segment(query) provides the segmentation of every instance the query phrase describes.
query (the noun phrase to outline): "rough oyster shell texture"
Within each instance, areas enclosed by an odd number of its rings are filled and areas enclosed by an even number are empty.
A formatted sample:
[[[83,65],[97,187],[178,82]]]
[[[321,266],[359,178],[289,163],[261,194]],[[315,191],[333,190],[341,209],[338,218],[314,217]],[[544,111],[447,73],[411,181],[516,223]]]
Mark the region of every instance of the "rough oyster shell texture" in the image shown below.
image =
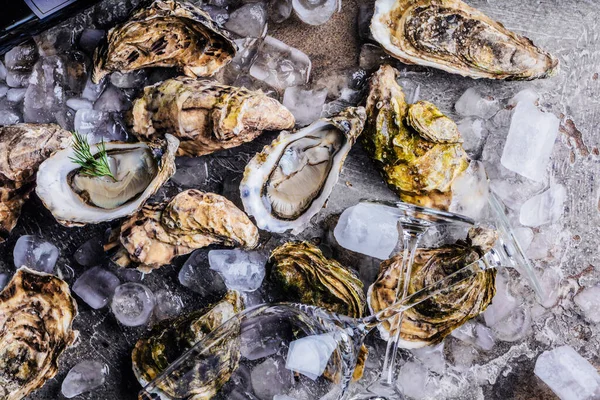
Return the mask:
[[[402,200],[424,206],[447,209],[451,200],[451,187],[455,178],[468,168],[468,157],[461,144],[450,140],[458,141],[453,121],[446,117],[431,103],[416,103],[410,106],[406,103],[404,94],[396,79],[397,71],[389,65],[384,65],[371,77],[370,88],[366,106],[368,118],[362,139],[363,145],[375,163],[387,184],[399,195]]]
[[[552,76],[557,72],[558,60],[553,56],[537,47],[527,38],[514,33],[476,9],[459,0],[377,0],[371,26],[372,35],[388,53],[405,63],[433,67],[472,78],[509,79],[513,80],[518,79],[527,80]]]
[[[9,126],[0,126],[0,242],[4,241],[15,226],[19,218],[22,206],[27,200],[34,187],[33,182],[35,175],[40,164],[57,150],[67,147],[70,142],[71,133],[54,124],[17,124]]]
[[[180,193],[170,200],[156,205],[147,205],[128,219],[117,229],[113,230],[110,241],[105,246],[105,250],[110,251],[112,260],[122,267],[137,268],[142,271],[148,272],[167,264],[176,256],[187,254],[196,249],[215,244],[221,244],[229,246],[238,246],[251,249],[258,245],[258,230],[245,213],[238,209],[232,202],[221,196],[192,189]]]
[[[235,43],[230,39],[228,33],[220,29],[207,13],[189,2],[176,0],[155,0],[152,4],[135,11],[127,21],[111,29],[108,33],[107,39],[96,49],[94,56],[94,68],[92,74],[92,81],[97,84],[108,73],[116,71],[125,72],[147,67],[180,67],[186,75],[193,77],[211,76],[232,60],[237,50]]]
[[[132,363],[134,374],[142,386],[146,385],[160,374],[178,357],[236,314],[244,309],[243,301],[238,293],[234,291],[229,291],[223,300],[203,310],[198,310],[172,320],[165,321],[157,326],[144,338],[137,341],[132,353]],[[227,331],[227,337],[208,350],[210,357],[205,357],[204,361],[211,365],[198,364],[194,369],[197,373],[193,376],[185,375],[185,383],[165,381],[159,385],[159,389],[166,394],[179,398],[181,394],[176,388],[187,387],[189,391],[185,397],[197,400],[212,398],[229,379],[238,366],[240,358],[240,328],[238,324],[235,328]]]
[[[399,345],[405,348],[416,348],[439,343],[455,329],[484,311],[491,302],[496,290],[495,284],[496,270],[490,269],[481,272],[459,284],[450,291],[435,296],[404,312],[402,321]],[[461,268],[477,260],[492,247],[498,235],[494,230],[477,227],[470,230],[467,241],[459,241],[455,244],[429,249],[417,249],[408,290],[409,295],[422,289],[457,271]],[[397,286],[403,287],[403,278],[400,274],[403,254],[401,253],[381,263],[379,276],[369,289],[368,296],[369,307],[374,314],[395,303]],[[378,329],[385,340],[389,337],[390,322],[384,322]]]
[[[0,293],[0,400],[18,400],[44,385],[46,381],[54,377],[58,371],[58,360],[61,355],[77,338],[77,332],[72,329],[72,323],[77,313],[77,304],[71,295],[67,283],[52,275],[30,270],[24,267],[17,270],[10,282]]]
[[[153,195],[175,172],[175,155],[179,142],[173,135],[165,135],[164,139],[149,143],[130,143],[112,142],[106,143],[105,147],[108,155],[126,155],[131,152],[131,157],[138,159],[140,150],[148,153],[154,159],[156,169],[155,174],[141,192],[136,194],[129,193],[125,202],[114,207],[107,208],[101,207],[89,200],[94,198],[91,193],[97,188],[106,189],[107,181],[106,177],[95,178],[96,185],[83,192],[78,193],[75,188],[73,175],[82,167],[71,159],[75,156],[73,146],[59,151],[42,163],[39,168],[36,181],[36,194],[60,224],[67,226],[80,226],[90,223],[96,223],[113,220],[131,215],[141,208],[149,197]],[[92,155],[97,154],[101,149],[97,146],[91,146]],[[128,171],[124,171],[126,178]]]
[[[255,218],[259,228],[274,232],[284,232],[291,229],[294,234],[301,232],[315,215],[322,209],[339,177],[344,162],[352,146],[363,129],[366,117],[364,108],[360,107],[355,108],[349,107],[334,117],[321,119],[295,133],[283,132],[269,145],[265,146],[261,152],[255,155],[245,168],[243,180],[240,185],[240,193],[246,212]]]
[[[260,92],[221,84],[210,80],[198,80],[185,77],[178,77],[145,88],[143,95],[135,101],[133,108],[133,131],[139,136],[145,139],[171,132],[181,140],[178,155],[193,156],[200,156],[224,149],[231,148],[252,140],[266,130],[292,129],[295,123],[293,115],[277,101]]]

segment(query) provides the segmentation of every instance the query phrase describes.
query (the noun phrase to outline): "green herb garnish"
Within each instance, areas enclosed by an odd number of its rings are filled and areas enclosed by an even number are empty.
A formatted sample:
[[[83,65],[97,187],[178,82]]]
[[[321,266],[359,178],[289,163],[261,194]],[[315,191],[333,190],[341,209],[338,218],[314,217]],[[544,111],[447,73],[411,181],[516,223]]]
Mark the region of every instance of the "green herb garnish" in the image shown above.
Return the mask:
[[[77,132],[73,132],[73,148],[75,156],[69,158],[74,162],[81,166],[81,173],[88,176],[95,177],[108,176],[117,181],[110,169],[104,140],[97,144],[98,150],[96,156],[92,155],[89,144],[87,140],[87,136],[82,135]]]

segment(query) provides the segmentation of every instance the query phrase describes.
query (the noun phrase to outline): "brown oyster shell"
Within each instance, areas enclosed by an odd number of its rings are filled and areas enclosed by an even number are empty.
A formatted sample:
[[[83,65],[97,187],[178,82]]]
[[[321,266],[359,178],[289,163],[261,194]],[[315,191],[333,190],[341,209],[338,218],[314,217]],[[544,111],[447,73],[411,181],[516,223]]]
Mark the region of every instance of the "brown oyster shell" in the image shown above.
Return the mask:
[[[168,133],[174,134],[181,140],[178,155],[191,156],[200,156],[224,149],[235,147],[252,140],[266,130],[293,129],[295,122],[293,115],[276,100],[267,96],[260,91],[251,91],[245,88],[233,87],[209,80],[198,80],[185,77],[178,77],[145,88],[143,95],[134,102],[132,117],[133,131],[139,136],[145,139]]]
[[[112,260],[122,267],[136,268],[146,273],[167,264],[177,256],[187,254],[196,249],[215,244],[244,247],[250,249],[258,245],[258,230],[245,213],[240,210],[231,202],[222,196],[191,189],[180,193],[170,200],[156,205],[146,205],[138,212],[123,222],[119,228],[114,230],[109,241],[105,246],[105,250],[110,251]]]
[[[439,294],[404,312],[402,321],[399,345],[405,348],[416,348],[428,345],[434,345],[440,342],[455,329],[484,311],[491,302],[496,290],[495,285],[496,269],[490,269],[481,272],[459,284],[447,293]],[[412,294],[455,272],[461,268],[477,260],[494,245],[497,235],[495,231],[479,227],[470,229],[467,241],[459,241],[455,244],[430,249],[424,248],[418,249],[414,260],[408,294]],[[403,252],[381,263],[379,276],[369,289],[368,300],[372,313],[376,313],[396,303],[396,288],[404,286],[403,279],[400,275]],[[385,321],[379,328],[383,338],[389,337],[390,323]]]
[[[180,356],[209,334],[236,314],[244,309],[243,301],[237,291],[229,291],[223,300],[205,309],[192,312],[184,316],[165,321],[154,327],[148,335],[137,342],[132,353],[132,363],[134,374],[143,387],[153,380]],[[203,367],[199,364],[197,368],[199,373],[192,377],[186,375],[186,382],[189,391],[187,395],[196,400],[212,398],[229,379],[238,366],[240,358],[240,329],[239,322],[235,328],[227,331],[227,338],[223,338],[218,345],[212,346],[209,351],[210,368]],[[159,384],[158,389],[167,394],[177,397],[181,395],[174,382],[167,380]]]
[[[111,29],[105,41],[99,45],[94,54],[94,67],[91,80],[96,84],[108,73],[116,71],[125,72],[147,67],[180,67],[186,75],[193,77],[210,76],[231,61],[237,50],[235,43],[230,39],[228,33],[220,29],[207,13],[189,2],[177,0],[154,0],[152,4],[135,11],[127,21]]]
[[[67,283],[52,275],[30,270],[24,267],[18,270],[5,288],[0,293],[0,398],[6,400],[19,400],[41,387],[58,372],[58,358],[77,339],[77,332],[72,329],[72,323],[77,313],[77,305],[70,293]]]

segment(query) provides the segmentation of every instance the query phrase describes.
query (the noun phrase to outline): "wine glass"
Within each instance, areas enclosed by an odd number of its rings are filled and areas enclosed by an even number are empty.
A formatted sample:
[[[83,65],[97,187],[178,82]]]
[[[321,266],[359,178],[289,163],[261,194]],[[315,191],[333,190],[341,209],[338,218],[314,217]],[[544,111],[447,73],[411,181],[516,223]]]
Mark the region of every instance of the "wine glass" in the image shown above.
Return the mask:
[[[217,394],[217,399],[238,398],[242,399],[273,398],[278,400],[341,399],[345,395],[360,353],[360,349],[368,333],[382,322],[394,320],[403,312],[437,294],[450,290],[456,285],[482,271],[502,266],[501,249],[493,248],[476,262],[469,264],[429,286],[400,300],[391,306],[371,316],[356,319],[336,314],[314,306],[289,303],[256,306],[241,312],[213,331],[177,359],[139,393],[139,400],[164,399],[188,399],[206,389],[198,386],[198,378],[227,364],[225,357],[239,357],[239,365],[234,371],[226,370],[220,373],[232,374],[228,383]],[[252,377],[249,385],[248,370],[257,368],[265,372],[264,377]]]

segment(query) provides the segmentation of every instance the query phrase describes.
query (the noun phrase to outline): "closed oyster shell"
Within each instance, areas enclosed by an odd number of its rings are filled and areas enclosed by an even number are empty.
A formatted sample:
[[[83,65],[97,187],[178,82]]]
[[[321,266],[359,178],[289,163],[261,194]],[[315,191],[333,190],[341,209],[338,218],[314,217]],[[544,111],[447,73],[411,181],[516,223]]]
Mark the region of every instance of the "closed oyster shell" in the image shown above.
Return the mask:
[[[481,272],[457,285],[446,293],[437,295],[408,310],[403,313],[399,345],[404,348],[416,348],[439,343],[455,329],[484,311],[491,302],[496,290],[495,285],[496,269],[490,269]],[[476,261],[492,247],[498,235],[492,230],[479,227],[470,229],[467,241],[459,241],[455,244],[430,249],[418,248],[412,269],[411,280],[409,284],[408,296],[426,287]],[[369,307],[372,313],[376,313],[396,303],[396,288],[404,286],[401,270],[403,254],[399,254],[382,262],[378,277],[368,290]],[[390,322],[384,322],[379,328],[382,338],[387,339],[390,334]]]
[[[412,128],[424,139],[434,143],[460,143],[461,139],[457,124],[451,119],[446,116],[432,103],[425,101],[419,101],[408,106],[408,112],[406,118],[406,123]]]
[[[452,182],[468,167],[468,158],[460,143],[445,143],[454,135],[446,133],[451,125],[444,117],[437,114],[438,109],[419,102],[411,106],[413,114],[409,119],[409,108],[401,88],[396,81],[397,71],[389,65],[384,65],[371,77],[370,88],[366,106],[368,117],[362,144],[373,159],[387,184],[399,195],[402,200],[424,206],[446,209],[450,206]],[[443,122],[430,124],[429,119]],[[408,123],[417,126],[416,131]]]
[[[227,294],[223,300],[204,310],[194,311],[182,317],[162,322],[157,326],[144,338],[137,341],[132,353],[132,363],[134,374],[143,387],[153,380],[181,355],[192,347],[212,331],[227,321],[244,308],[243,302],[238,292],[232,291]],[[207,355],[211,366],[199,365],[194,369],[198,373],[193,376],[186,375],[186,384],[189,389],[186,398],[191,397],[196,400],[212,398],[229,379],[238,366],[240,358],[240,328],[239,323],[227,332],[228,337],[221,340],[219,345],[210,348]],[[181,394],[180,389],[171,386],[172,382],[166,381],[159,384],[158,389],[168,395],[179,398]]]
[[[105,250],[109,251],[114,262],[123,267],[137,268],[145,273],[164,265],[169,264],[174,257],[190,253],[194,250],[214,244],[221,244],[229,246],[238,246],[250,249],[258,245],[258,230],[245,214],[231,202],[222,196],[191,189],[180,193],[170,200],[156,205],[147,205],[128,219],[117,229],[113,230],[110,241],[105,246]]]
[[[16,225],[21,213],[22,206],[28,199],[31,192],[34,188],[33,183],[15,182],[0,176],[0,243],[5,241],[9,236],[11,231]]]
[[[189,2],[177,0],[154,0],[151,5],[143,7],[134,12],[127,21],[110,30],[106,39],[95,51],[92,81],[97,84],[108,73],[116,71],[125,72],[147,67],[180,67],[186,75],[193,77],[210,76],[231,61],[238,49],[226,32],[220,29],[207,13]]]
[[[280,103],[261,92],[225,85],[209,80],[198,80],[185,77],[178,77],[145,88],[142,96],[133,103],[133,131],[139,136],[145,139],[171,132],[181,140],[178,155],[193,156],[200,156],[224,149],[235,147],[252,140],[266,130],[292,129],[295,123],[293,115]]]
[[[6,400],[19,400],[41,387],[58,372],[58,360],[61,355],[77,339],[77,332],[72,329],[72,323],[77,313],[77,305],[70,293],[67,283],[52,275],[30,270],[24,267],[18,270],[8,284],[0,293],[0,398]]]
[[[557,72],[558,60],[550,54],[538,48],[527,38],[514,33],[476,9],[459,0],[377,0],[371,24],[371,31],[374,38],[390,54],[406,64],[417,64],[441,69],[448,72],[473,78],[506,79],[518,79],[527,80],[552,76]]]
[[[363,129],[366,117],[364,108],[360,107],[354,108],[350,107],[333,117],[321,119],[295,133],[283,132],[251,160],[246,167],[240,187],[240,193],[246,212],[255,218],[259,228],[274,232],[284,232],[291,229],[293,233],[299,233],[324,206],[339,177],[343,164],[352,146]]]

